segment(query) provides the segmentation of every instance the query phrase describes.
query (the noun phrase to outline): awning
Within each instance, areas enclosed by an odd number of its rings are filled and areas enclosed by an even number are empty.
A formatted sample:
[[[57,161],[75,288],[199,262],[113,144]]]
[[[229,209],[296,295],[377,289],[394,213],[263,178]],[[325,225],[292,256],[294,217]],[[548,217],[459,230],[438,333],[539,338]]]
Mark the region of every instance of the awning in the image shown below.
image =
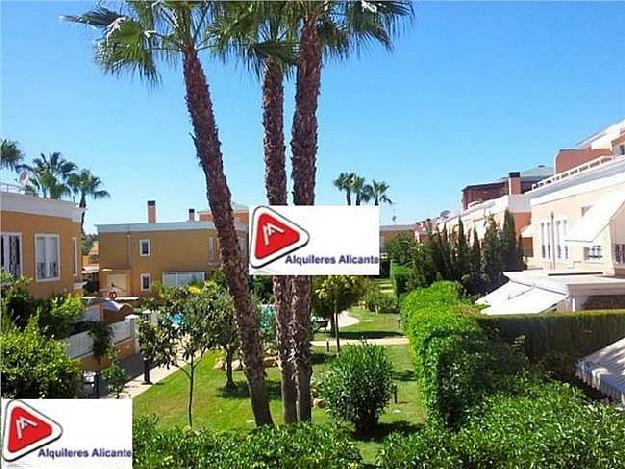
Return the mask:
[[[532,238],[534,235],[534,228],[533,224],[529,224],[522,229],[521,230],[521,237],[524,238]]]
[[[487,295],[478,299],[476,302],[477,304],[492,305],[499,303],[503,301],[507,301],[530,290],[533,287],[510,281],[499,288]]]
[[[625,404],[625,338],[585,357],[578,362],[576,368],[576,375],[587,384],[622,403]]]
[[[573,244],[592,245],[606,227],[617,212],[625,203],[625,191],[616,191],[608,194],[601,198],[589,209],[578,223],[566,234],[564,239],[566,243]]]
[[[534,287],[516,296],[496,303],[483,310],[482,313],[488,315],[528,314],[537,314],[547,310],[553,307],[562,300],[566,298],[566,295]]]

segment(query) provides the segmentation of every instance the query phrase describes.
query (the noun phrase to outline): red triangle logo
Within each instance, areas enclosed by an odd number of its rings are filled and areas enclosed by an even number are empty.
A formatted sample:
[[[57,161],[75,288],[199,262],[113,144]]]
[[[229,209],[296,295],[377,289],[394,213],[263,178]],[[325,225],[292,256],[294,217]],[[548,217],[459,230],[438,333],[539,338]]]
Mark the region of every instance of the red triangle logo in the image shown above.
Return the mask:
[[[269,207],[257,207],[252,218],[252,242],[253,252],[252,267],[258,268],[268,264],[288,253],[303,246],[308,243],[309,238],[309,234],[301,227]]]
[[[258,226],[254,249],[254,254],[257,259],[263,259],[270,255],[275,253],[280,250],[295,244],[300,240],[300,234],[298,230],[281,221],[274,216],[267,213],[262,213],[258,219]]]
[[[30,406],[19,400],[13,400],[8,403],[6,408],[5,415],[3,454],[4,459],[11,461],[18,459],[31,451],[54,441],[60,437],[62,432],[61,426],[56,422]]]

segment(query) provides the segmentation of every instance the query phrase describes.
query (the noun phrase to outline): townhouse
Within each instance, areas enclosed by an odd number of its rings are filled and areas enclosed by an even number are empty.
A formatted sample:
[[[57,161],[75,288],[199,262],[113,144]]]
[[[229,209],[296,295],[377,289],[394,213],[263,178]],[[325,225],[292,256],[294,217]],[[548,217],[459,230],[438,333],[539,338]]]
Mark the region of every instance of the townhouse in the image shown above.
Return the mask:
[[[560,150],[554,157],[555,175],[538,182],[525,194],[529,199],[532,223],[523,230],[524,235],[531,235],[533,254],[527,258],[528,271],[505,273],[511,281],[479,301],[487,305],[485,314],[536,313],[549,309],[566,310],[593,309],[625,304],[625,143],[625,119],[580,142],[575,149]]]
[[[147,203],[148,218],[146,223],[117,224],[97,224],[99,247],[99,270],[100,293],[106,295],[113,293],[117,297],[135,298],[149,295],[157,282],[165,286],[180,286],[203,281],[220,266],[220,250],[217,232],[209,212],[200,212],[199,218],[194,209],[189,209],[187,220],[182,222],[156,222],[156,202],[152,200]],[[243,222],[247,209],[237,205],[235,209],[235,226],[240,246],[246,260],[248,255],[248,227]]]
[[[0,251],[2,271],[16,276],[25,275],[33,280],[28,287],[33,296],[41,298],[63,293],[82,292],[82,261],[80,253],[81,227],[81,216],[84,210],[72,202],[59,200],[35,197],[24,194],[21,186],[3,184],[0,188]]]

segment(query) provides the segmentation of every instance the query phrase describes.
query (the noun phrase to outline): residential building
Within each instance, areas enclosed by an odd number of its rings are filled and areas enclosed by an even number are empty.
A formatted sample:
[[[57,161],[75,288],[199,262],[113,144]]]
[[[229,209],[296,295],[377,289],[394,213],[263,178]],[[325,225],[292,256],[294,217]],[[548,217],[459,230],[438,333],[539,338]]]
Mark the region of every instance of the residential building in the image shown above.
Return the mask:
[[[410,237],[412,239],[416,239],[416,224],[393,224],[391,225],[380,225],[379,229],[380,231],[380,238],[379,245],[381,254],[385,254],[385,244],[392,239],[398,236],[402,235]]]
[[[533,254],[527,260],[529,271],[505,273],[510,282],[481,300],[486,305],[485,314],[536,313],[549,309],[570,310],[608,307],[625,303],[625,153],[621,145],[625,138],[625,119],[580,142],[577,149],[558,152],[555,156],[555,167],[561,171],[535,184],[533,189],[525,194],[529,199],[531,211],[531,224],[523,232],[524,236],[532,236]]]
[[[42,298],[61,293],[81,292],[82,259],[80,253],[81,227],[81,216],[84,210],[72,202],[59,200],[35,197],[24,194],[21,186],[3,184],[0,188],[0,197],[1,215],[0,219],[1,235],[0,240],[1,270],[15,276],[24,275],[33,279],[28,288],[33,296]]]
[[[198,281],[203,281],[220,266],[220,248],[216,229],[212,221],[196,221],[195,212],[191,210],[186,222],[156,222],[156,201],[148,201],[148,223],[104,224],[98,225],[100,279],[100,292],[104,295],[108,295],[112,292],[121,297],[137,297],[150,295],[155,282],[168,286],[181,286]],[[238,234],[239,243],[247,263],[248,249],[248,227],[238,221],[234,224]]]

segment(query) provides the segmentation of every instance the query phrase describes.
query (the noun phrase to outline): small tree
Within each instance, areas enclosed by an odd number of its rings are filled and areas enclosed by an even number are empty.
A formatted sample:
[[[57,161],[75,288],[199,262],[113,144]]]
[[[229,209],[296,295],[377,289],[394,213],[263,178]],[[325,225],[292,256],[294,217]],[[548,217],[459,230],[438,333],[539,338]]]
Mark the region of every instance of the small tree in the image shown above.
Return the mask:
[[[463,276],[470,272],[470,255],[469,248],[462,220],[460,217],[458,225],[457,239],[455,240],[454,255],[454,260],[453,267],[455,280],[462,280]]]
[[[358,346],[347,347],[345,351],[331,362],[321,382],[321,396],[324,400],[328,409],[333,416],[353,423],[357,432],[363,433],[371,429],[377,422],[392,394],[394,387],[392,379],[392,365],[383,347],[365,344]]]
[[[211,304],[210,298],[206,294],[194,295],[182,294],[177,297],[163,302],[160,310],[161,314],[155,327],[143,320],[140,329],[140,340],[142,351],[153,360],[156,365],[179,368],[189,379],[189,389],[187,410],[189,426],[192,427],[192,412],[195,372],[200,360],[205,352],[210,348],[211,342],[210,332],[211,328],[209,311]]]
[[[109,358],[110,362],[109,366],[102,371],[102,377],[107,384],[118,399],[125,386],[127,379],[126,371],[120,365],[117,351],[114,347],[110,347],[107,354]]]
[[[356,276],[338,275],[330,275],[332,276],[317,277],[313,289],[313,310],[317,315],[330,318],[331,324],[331,330],[337,341],[337,351],[340,351],[340,346],[338,328],[338,314],[356,303],[362,295],[362,283],[360,277]]]
[[[498,226],[494,218],[490,217],[484,238],[482,252],[484,273],[487,280],[487,290],[491,291],[500,286],[503,282],[503,276],[502,274],[504,265],[501,254],[501,245]]]
[[[520,271],[525,268],[525,264],[523,258],[522,244],[519,238],[517,238],[514,218],[512,214],[509,210],[506,210],[504,216],[504,220],[500,235],[500,245],[502,262],[504,271]]]
[[[469,263],[470,267],[467,275],[463,279],[463,284],[468,291],[472,294],[478,294],[482,292],[482,259],[481,250],[477,234],[474,229],[473,234],[473,243],[469,255]]]
[[[384,248],[390,259],[396,263],[402,265],[410,265],[413,258],[413,252],[417,244],[417,243],[413,236],[405,233],[401,233],[393,237],[384,243]]]
[[[209,347],[223,350],[225,359],[226,382],[225,387],[227,391],[232,391],[236,388],[233,378],[232,361],[239,347],[238,332],[234,318],[234,305],[232,299],[226,290],[213,283],[207,283],[203,289],[201,295],[204,299],[207,309],[206,311],[208,328],[206,332]]]

